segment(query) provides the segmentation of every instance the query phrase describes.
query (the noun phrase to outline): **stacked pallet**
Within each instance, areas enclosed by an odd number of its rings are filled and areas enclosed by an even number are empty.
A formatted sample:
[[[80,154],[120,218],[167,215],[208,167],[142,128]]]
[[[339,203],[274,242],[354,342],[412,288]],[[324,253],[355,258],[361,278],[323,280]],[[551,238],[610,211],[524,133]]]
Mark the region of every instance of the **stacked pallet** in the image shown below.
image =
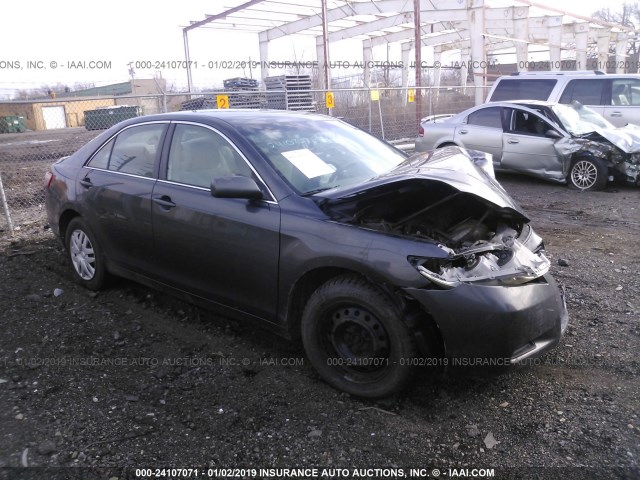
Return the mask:
[[[258,91],[258,83],[255,79],[239,77],[223,80],[224,91],[228,93],[230,108],[239,108],[258,109],[262,107],[264,103],[264,97]]]
[[[217,102],[215,97],[197,97],[199,98],[192,99],[182,102],[180,110],[195,110],[210,109],[217,108]]]
[[[268,108],[286,110],[309,111],[314,111],[313,100],[311,92],[311,77],[308,75],[283,75],[279,76],[267,77],[265,81],[267,101]]]
[[[258,83],[256,79],[247,78],[243,77],[234,77],[236,78],[227,79],[223,80],[223,85],[225,90],[258,91]]]

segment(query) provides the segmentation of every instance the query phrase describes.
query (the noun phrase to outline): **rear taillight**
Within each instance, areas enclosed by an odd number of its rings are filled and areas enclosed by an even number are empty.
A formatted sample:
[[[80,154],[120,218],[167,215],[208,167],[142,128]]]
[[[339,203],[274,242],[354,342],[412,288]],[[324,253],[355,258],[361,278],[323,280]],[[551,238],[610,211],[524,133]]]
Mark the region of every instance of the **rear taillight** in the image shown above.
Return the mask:
[[[49,188],[51,184],[55,178],[55,175],[50,171],[48,172],[47,173],[46,171],[44,184],[45,190],[49,189]]]
[[[418,135],[419,137],[423,137],[424,135],[424,129],[421,125],[419,128]]]

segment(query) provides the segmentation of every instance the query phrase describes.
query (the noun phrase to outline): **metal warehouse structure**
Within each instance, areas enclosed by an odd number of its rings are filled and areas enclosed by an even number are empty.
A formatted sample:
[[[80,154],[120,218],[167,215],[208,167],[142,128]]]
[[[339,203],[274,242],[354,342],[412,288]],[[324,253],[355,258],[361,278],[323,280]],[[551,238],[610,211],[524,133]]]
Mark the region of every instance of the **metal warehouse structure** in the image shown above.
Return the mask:
[[[188,31],[203,27],[258,33],[261,64],[269,61],[269,45],[272,40],[295,34],[305,34],[316,36],[317,61],[325,89],[331,88],[329,63],[331,43],[347,39],[361,39],[365,84],[368,85],[373,47],[396,43],[401,45],[403,69],[402,79],[403,87],[408,86],[408,66],[414,59],[417,65],[422,65],[422,48],[429,48],[437,66],[443,52],[457,50],[464,65],[461,70],[463,84],[470,74],[476,87],[486,85],[487,73],[486,59],[492,52],[510,50],[514,52],[521,71],[526,70],[529,54],[533,52],[547,52],[551,70],[561,70],[563,51],[574,51],[577,69],[586,69],[588,55],[597,55],[596,69],[606,70],[611,49],[615,51],[615,68],[618,73],[625,72],[629,40],[635,38],[637,31],[622,25],[612,24],[531,1],[521,0],[251,0],[231,8],[226,8],[188,26],[183,29],[186,59],[189,60]],[[482,89],[476,88],[476,102],[481,103]],[[420,86],[420,69],[416,69],[416,86]],[[263,79],[269,75],[269,69],[262,67],[261,72]],[[188,81],[191,88],[191,73],[188,69]]]

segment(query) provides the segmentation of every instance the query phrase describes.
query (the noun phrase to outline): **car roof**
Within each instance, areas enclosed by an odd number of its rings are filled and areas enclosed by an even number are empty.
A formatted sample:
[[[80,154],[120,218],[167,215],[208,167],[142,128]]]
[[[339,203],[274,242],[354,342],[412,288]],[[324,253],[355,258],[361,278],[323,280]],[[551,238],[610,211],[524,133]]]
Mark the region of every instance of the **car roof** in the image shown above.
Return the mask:
[[[560,104],[556,102],[552,102],[537,100],[516,100],[518,101],[506,102],[509,103],[515,104],[517,105],[532,106],[549,107],[553,107],[562,104]]]
[[[138,119],[155,120],[167,120],[190,119],[194,120],[217,119],[224,121],[232,125],[245,123],[252,120],[264,121],[267,120],[273,122],[309,119],[320,121],[336,120],[332,117],[314,112],[294,112],[283,110],[253,109],[207,109],[205,110],[188,110],[165,113],[141,117]]]
[[[559,103],[539,100],[534,100],[521,99],[517,100],[496,102],[489,102],[476,106],[479,107],[492,107],[496,106],[511,107],[519,107],[533,105],[537,106],[552,107],[556,105],[560,105]]]
[[[572,80],[576,78],[595,79],[633,78],[638,78],[638,73],[607,73],[599,71],[545,71],[543,72],[515,72],[511,74],[499,76],[496,81],[513,80],[520,80],[525,79],[529,80],[554,78],[555,79],[561,79],[566,77]]]

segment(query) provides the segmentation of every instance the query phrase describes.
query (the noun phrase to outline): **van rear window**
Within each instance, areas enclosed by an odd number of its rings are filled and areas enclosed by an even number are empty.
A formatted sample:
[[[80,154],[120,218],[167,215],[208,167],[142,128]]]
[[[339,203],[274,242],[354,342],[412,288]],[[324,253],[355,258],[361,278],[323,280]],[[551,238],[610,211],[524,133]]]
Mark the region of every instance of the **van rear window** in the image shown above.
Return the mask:
[[[499,81],[493,92],[489,101],[498,101],[521,100],[525,99],[534,100],[548,100],[550,94],[557,82],[555,79],[523,79],[516,78],[512,79],[503,79]]]

